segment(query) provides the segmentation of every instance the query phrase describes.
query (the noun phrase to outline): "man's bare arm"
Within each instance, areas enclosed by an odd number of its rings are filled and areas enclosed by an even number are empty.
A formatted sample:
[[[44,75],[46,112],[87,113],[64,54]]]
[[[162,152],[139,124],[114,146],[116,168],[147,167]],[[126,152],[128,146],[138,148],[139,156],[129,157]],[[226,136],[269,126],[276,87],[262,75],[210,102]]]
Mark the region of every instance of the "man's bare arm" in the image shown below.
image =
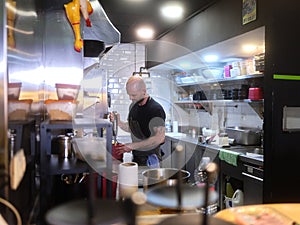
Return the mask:
[[[164,142],[165,140],[165,127],[161,126],[159,127],[155,127],[154,130],[155,134],[152,136],[144,140],[132,143],[130,143],[126,144],[127,147],[131,149],[145,151],[156,148],[158,146]]]

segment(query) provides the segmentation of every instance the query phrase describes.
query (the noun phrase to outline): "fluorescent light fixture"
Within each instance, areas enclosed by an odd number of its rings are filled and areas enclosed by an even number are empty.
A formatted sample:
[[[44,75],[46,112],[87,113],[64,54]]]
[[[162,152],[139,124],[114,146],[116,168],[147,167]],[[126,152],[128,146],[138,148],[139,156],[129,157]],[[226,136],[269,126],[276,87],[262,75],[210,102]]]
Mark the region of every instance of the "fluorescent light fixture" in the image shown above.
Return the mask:
[[[183,7],[177,3],[170,3],[172,4],[165,5],[165,6],[161,8],[162,15],[166,17],[167,18],[174,19],[178,19],[182,18],[183,14]]]
[[[243,45],[242,47],[245,52],[253,52],[257,50],[257,46],[255,45],[247,44],[249,45]]]
[[[190,69],[191,68],[191,64],[187,62],[182,62],[184,63],[180,63],[179,66],[184,69]]]
[[[212,54],[210,55],[206,55],[204,56],[204,60],[207,62],[214,62],[218,61],[219,57],[216,55]]]
[[[138,38],[139,37],[145,39],[149,39],[153,38],[154,34],[154,30],[152,28],[148,27],[141,27],[143,28],[139,28],[137,31]]]

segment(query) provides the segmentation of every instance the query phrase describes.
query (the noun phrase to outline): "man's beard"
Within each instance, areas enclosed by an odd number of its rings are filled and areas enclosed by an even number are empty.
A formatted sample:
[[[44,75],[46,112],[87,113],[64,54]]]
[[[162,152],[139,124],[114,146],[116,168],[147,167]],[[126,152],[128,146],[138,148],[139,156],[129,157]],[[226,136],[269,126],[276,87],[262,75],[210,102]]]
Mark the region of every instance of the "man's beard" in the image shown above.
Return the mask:
[[[136,104],[141,103],[144,99],[144,97],[138,100],[132,100],[132,104]]]

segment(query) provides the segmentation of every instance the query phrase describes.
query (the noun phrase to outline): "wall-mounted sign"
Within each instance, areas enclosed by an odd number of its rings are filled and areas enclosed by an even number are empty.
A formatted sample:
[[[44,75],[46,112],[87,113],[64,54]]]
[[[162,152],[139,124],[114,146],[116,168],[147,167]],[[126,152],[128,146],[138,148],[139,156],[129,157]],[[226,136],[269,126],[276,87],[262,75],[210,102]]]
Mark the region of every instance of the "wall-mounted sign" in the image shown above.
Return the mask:
[[[257,14],[256,10],[257,6],[256,5],[256,0],[241,0],[243,1],[242,8],[242,24],[244,25],[252,21],[256,20],[256,14]]]
[[[291,75],[277,74],[273,74],[273,79],[280,80],[298,80],[298,81],[300,80],[300,76],[298,75]]]

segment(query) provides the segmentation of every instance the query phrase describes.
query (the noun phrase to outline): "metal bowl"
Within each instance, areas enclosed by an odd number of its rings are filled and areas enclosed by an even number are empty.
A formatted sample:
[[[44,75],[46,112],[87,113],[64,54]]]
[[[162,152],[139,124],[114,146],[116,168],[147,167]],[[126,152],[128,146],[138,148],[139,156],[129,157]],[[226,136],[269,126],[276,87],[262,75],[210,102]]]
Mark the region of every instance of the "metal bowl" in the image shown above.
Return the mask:
[[[154,169],[150,169],[146,170],[142,173],[143,177],[143,185],[144,191],[148,190],[148,188],[159,185],[172,186],[176,185],[178,181],[179,175],[181,179],[182,183],[187,183],[188,179],[190,176],[190,172],[189,172],[185,170],[180,170],[180,174],[178,174],[179,170],[175,168],[158,168]]]

